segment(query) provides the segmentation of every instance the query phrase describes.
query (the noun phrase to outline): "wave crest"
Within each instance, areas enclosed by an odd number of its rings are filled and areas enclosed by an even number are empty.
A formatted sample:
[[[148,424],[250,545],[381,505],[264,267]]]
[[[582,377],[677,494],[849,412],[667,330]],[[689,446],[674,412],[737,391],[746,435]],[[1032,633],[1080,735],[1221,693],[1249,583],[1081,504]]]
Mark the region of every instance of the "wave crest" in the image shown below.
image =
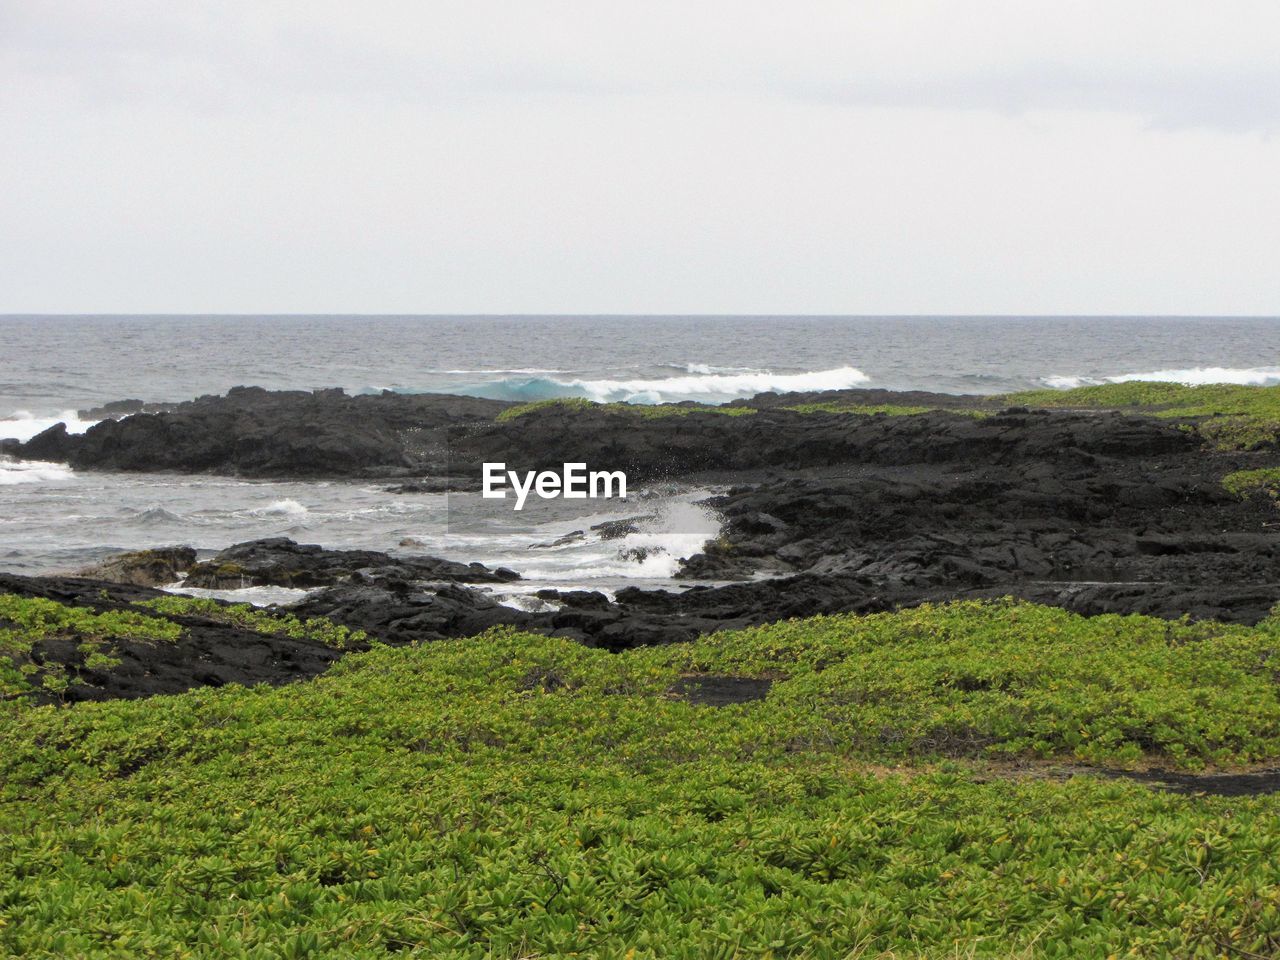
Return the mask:
[[[39,461],[19,461],[0,456],[0,486],[13,486],[21,484],[54,482],[74,479],[74,472],[64,464]]]
[[[1160,370],[1099,377],[1077,376],[1049,376],[1041,378],[1041,382],[1054,389],[1069,389],[1084,386],[1140,381],[1169,382],[1193,386],[1217,384],[1260,386],[1271,386],[1280,384],[1280,366],[1243,368],[1205,367]]]
[[[60,415],[39,417],[26,410],[17,410],[4,419],[0,419],[0,439],[15,439],[26,442],[45,430],[60,422],[65,423],[69,433],[78,434],[83,433],[99,421],[95,420],[81,420],[76,410],[65,410]]]
[[[255,516],[301,516],[309,512],[306,506],[291,498],[286,498],[274,501],[267,505],[249,510],[249,514]]]
[[[601,402],[663,403],[688,400],[717,403],[768,392],[801,392],[845,389],[867,383],[870,377],[854,367],[846,367],[792,374],[777,374],[766,370],[741,373],[698,373],[662,378],[560,380],[551,378],[507,379],[463,389],[465,393],[496,399],[524,401],[569,397],[579,397]]]

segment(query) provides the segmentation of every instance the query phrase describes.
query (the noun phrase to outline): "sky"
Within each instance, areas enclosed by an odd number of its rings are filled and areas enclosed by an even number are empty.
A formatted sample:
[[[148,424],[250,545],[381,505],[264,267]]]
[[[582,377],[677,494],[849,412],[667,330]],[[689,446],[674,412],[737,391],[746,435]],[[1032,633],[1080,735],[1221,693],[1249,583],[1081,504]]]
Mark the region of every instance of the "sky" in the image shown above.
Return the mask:
[[[615,2],[147,0],[0,0],[0,312],[379,313],[1280,314],[1280,5],[1271,0],[868,2]]]

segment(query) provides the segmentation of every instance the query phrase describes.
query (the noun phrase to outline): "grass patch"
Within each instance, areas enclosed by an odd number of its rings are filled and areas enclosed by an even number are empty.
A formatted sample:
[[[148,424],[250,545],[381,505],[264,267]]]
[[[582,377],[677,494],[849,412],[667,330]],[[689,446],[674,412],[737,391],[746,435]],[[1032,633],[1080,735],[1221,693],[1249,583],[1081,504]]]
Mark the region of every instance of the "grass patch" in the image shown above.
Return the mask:
[[[1199,385],[1191,386],[1160,382],[1127,382],[1083,387],[1067,390],[1041,390],[1007,395],[1001,399],[1007,403],[1022,406],[1125,409],[1171,419],[1197,420],[1196,429],[1211,445],[1224,450],[1250,450],[1280,442],[1280,386]]]
[[[96,612],[90,608],[69,606],[44,598],[25,598],[10,594],[0,594],[0,700],[24,699],[41,690],[59,696],[71,685],[84,682],[65,663],[42,656],[41,646],[58,640],[73,641],[84,669],[103,671],[121,663],[115,655],[113,641],[174,642],[182,635],[180,626],[170,621],[127,611]]]
[[[1274,662],[1280,623],[1247,628],[1124,617],[1083,618],[1026,603],[960,603],[869,617],[829,617],[714,635],[695,643],[609,654],[560,639],[497,630],[483,637],[350,655],[318,680],[277,688],[204,690],[151,700],[30,709],[0,730],[0,951],[22,956],[447,957],[765,958],[934,957],[1276,956],[1280,945],[1280,798],[1186,798],[1100,778],[991,780],[983,765],[948,754],[1233,763],[1279,755],[1280,718]],[[681,677],[700,673],[774,679],[766,699],[729,707],[698,706],[667,695]]]
[[[1226,475],[1222,481],[1224,488],[1229,492],[1243,499],[1258,494],[1264,494],[1274,499],[1280,500],[1280,467],[1238,471]]]
[[[555,398],[522,404],[502,411],[495,419],[499,422],[507,422],[541,410],[562,408],[567,411],[597,411],[634,416],[643,419],[656,419],[687,416],[694,413],[706,413],[733,416],[754,415],[757,411],[753,408],[737,406],[654,404],[634,404],[617,402],[602,404],[582,398]]]
[[[339,649],[346,649],[366,643],[368,638],[364,631],[350,629],[323,618],[301,619],[292,614],[280,614],[268,613],[250,604],[226,604],[215,600],[177,595],[169,595],[139,602],[134,605],[168,616],[190,616],[199,617],[268,636],[280,636],[317,642]]]

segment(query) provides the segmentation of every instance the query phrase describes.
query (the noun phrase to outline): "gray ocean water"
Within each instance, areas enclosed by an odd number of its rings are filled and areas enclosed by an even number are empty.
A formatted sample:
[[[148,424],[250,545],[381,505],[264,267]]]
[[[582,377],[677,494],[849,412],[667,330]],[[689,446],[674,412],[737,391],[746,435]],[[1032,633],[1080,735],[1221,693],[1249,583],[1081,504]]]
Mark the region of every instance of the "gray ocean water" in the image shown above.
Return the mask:
[[[783,386],[862,385],[958,392],[991,393],[1158,371],[1267,370],[1280,380],[1280,319],[1235,318],[709,317],[42,317],[0,316],[0,420],[22,409],[41,416],[118,399],[180,400],[242,384],[279,388],[343,387],[352,392],[383,389],[461,392],[516,399],[561,395],[595,396],[604,399],[678,399],[684,395],[726,400],[782,377],[801,377]],[[849,368],[866,375],[861,382],[831,372]]]
[[[0,436],[27,437],[61,419],[78,431],[90,425],[75,412],[117,399],[181,400],[242,385],[303,389],[339,386],[349,391],[450,392],[517,400],[564,396],[653,403],[689,399],[716,403],[769,390],[816,390],[863,386],[962,393],[990,393],[1131,379],[1280,384],[1280,318],[866,317],[220,317],[56,317],[0,316]],[[679,557],[694,552],[717,530],[717,520],[692,504],[707,492],[680,489],[645,505],[659,516],[626,542],[584,541],[553,550],[539,546],[568,531],[636,510],[624,504],[566,513],[562,502],[508,517],[504,524],[446,525],[443,497],[390,495],[371,483],[251,482],[231,478],[76,473],[56,464],[22,464],[0,458],[0,568],[30,573],[72,569],[114,552],[168,543],[191,543],[207,553],[252,537],[282,535],[327,545],[412,550],[515,567],[531,579],[515,593],[544,584],[615,588],[625,582],[667,584]],[[650,559],[640,564],[623,556],[641,545]],[[268,591],[255,599],[285,599]]]

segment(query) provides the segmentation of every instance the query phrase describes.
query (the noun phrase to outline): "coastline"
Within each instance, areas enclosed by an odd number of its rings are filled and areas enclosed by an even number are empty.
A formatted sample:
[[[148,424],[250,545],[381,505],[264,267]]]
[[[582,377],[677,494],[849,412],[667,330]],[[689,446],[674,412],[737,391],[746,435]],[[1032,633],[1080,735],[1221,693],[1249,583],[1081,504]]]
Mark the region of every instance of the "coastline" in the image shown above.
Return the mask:
[[[1280,516],[1267,487],[1233,489],[1229,479],[1280,467],[1280,446],[1262,414],[1280,388],[1238,387],[1211,393],[1223,411],[1201,412],[1207,389],[1145,384],[996,398],[872,390],[757,396],[713,409],[687,403],[659,407],[560,401],[525,404],[431,395],[348,396],[337,390],[274,392],[253,388],[138,412],[123,404],[81,436],[55,426],[25,443],[3,442],[5,453],[87,469],[386,482],[385,499],[425,496],[474,497],[484,461],[511,460],[532,470],[606,455],[639,486],[706,486],[724,491],[699,502],[720,528],[675,559],[675,579],[664,589],[632,585],[608,593],[535,582],[521,588],[521,604],[492,595],[493,574],[466,554],[439,559],[391,542],[378,552],[297,546],[290,540],[243,544],[198,563],[195,556],[143,584],[223,589],[272,587],[310,590],[289,609],[399,644],[469,636],[499,625],[564,637],[611,650],[674,642],[796,617],[895,610],[926,603],[1016,597],[1089,615],[1116,613],[1255,624],[1280,600]],[[68,596],[100,612],[131,601],[118,595],[108,565],[81,579],[5,576],[5,590],[19,596]],[[617,536],[619,556],[646,557],[633,539],[637,525],[623,516],[607,534],[577,531],[557,543]],[[256,678],[252,672],[205,670],[195,652],[178,687]],[[498,579],[509,583],[538,558],[532,548]],[[324,576],[302,576],[297,562],[303,556],[328,570]],[[81,692],[114,690],[112,678],[102,673]],[[305,677],[325,668],[323,660],[288,675]],[[441,585],[441,569],[471,570]],[[1249,422],[1225,434],[1222,423]]]

